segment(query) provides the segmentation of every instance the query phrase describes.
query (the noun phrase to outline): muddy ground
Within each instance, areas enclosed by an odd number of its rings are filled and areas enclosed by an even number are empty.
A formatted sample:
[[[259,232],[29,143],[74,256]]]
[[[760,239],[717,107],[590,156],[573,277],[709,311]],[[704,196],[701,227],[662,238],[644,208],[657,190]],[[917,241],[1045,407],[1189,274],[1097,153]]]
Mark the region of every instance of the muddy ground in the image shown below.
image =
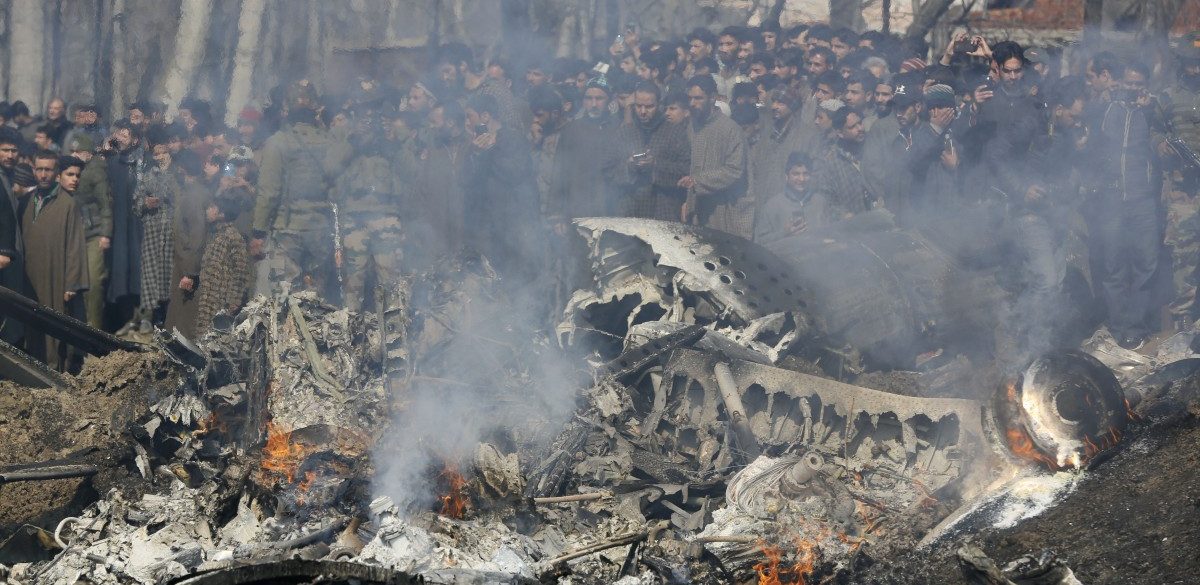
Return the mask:
[[[40,537],[34,526],[51,532],[60,518],[79,511],[96,499],[97,495],[115,487],[136,488],[141,479],[128,463],[132,458],[132,442],[128,435],[131,425],[162,395],[175,391],[177,373],[159,354],[118,352],[102,359],[89,356],[80,375],[71,379],[72,388],[34,389],[0,381],[0,467],[61,460],[96,465],[100,472],[90,480],[70,479],[0,484],[0,562],[9,557],[13,547],[22,547],[22,538],[9,539],[9,535]],[[39,535],[44,542],[47,533]]]
[[[1116,454],[1088,473],[1075,491],[1053,508],[1008,530],[981,530],[969,539],[1000,565],[1026,554],[1037,555],[1048,549],[1057,552],[1084,585],[1150,584],[1159,585],[1200,583],[1200,428],[1199,409],[1194,402],[1187,413],[1169,422],[1146,428],[1121,446]],[[859,573],[851,582],[880,585],[957,584],[974,583],[965,577],[953,552],[963,540],[941,544],[932,550],[916,551],[897,559],[879,563]]]

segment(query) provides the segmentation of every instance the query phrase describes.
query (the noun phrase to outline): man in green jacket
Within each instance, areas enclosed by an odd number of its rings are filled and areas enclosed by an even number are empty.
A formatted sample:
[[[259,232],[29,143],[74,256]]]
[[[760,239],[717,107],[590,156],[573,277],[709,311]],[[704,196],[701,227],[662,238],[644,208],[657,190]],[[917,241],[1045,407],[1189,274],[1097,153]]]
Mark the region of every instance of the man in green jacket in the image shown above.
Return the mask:
[[[77,206],[82,216],[90,287],[83,296],[88,323],[97,328],[102,328],[105,293],[105,284],[108,278],[108,261],[105,254],[111,245],[112,223],[112,204],[108,183],[106,161],[94,155],[95,147],[93,136],[80,132],[73,135],[66,149],[73,156],[85,162],[80,178],[79,186],[73,194]]]
[[[266,251],[271,293],[277,293],[287,287],[291,290],[313,290],[324,292],[333,268],[334,247],[332,207],[330,203],[331,180],[342,168],[345,157],[335,155],[345,149],[333,147],[338,143],[318,122],[316,114],[319,102],[315,89],[307,79],[291,84],[287,92],[287,117],[285,125],[264,143],[253,223],[253,235],[250,245],[251,256],[260,256]]]

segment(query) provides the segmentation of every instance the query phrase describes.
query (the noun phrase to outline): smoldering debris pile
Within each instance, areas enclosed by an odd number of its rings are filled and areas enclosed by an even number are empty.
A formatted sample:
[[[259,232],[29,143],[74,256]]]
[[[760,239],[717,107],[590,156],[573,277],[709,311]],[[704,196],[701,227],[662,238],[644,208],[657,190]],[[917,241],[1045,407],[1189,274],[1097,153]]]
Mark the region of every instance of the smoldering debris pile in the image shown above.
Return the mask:
[[[153,352],[138,355],[135,373],[101,383],[85,376],[74,384],[74,401],[93,402],[98,388],[131,388],[99,439],[91,434],[74,439],[75,446],[102,444],[109,454],[105,481],[71,479],[77,498],[45,514],[20,520],[33,524],[0,544],[9,582],[74,583],[426,582],[431,583],[775,583],[851,577],[857,569],[941,535],[971,529],[977,502],[996,501],[994,485],[1030,470],[993,401],[951,397],[984,394],[961,386],[980,367],[961,355],[916,371],[880,370],[814,309],[824,294],[765,249],[701,229],[637,220],[581,219],[593,279],[579,288],[562,314],[556,340],[537,332],[535,310],[522,291],[498,280],[484,259],[459,256],[381,296],[378,310],[355,315],[304,293],[256,300],[194,344],[164,334]],[[1196,369],[1181,365],[1194,356],[1174,343],[1170,363],[1144,364],[1121,382],[1145,396]],[[130,358],[116,354],[89,362],[92,371]],[[64,426],[86,433],[98,423],[81,421]],[[67,456],[66,444],[38,460]],[[1092,352],[1112,346],[1092,339]]]

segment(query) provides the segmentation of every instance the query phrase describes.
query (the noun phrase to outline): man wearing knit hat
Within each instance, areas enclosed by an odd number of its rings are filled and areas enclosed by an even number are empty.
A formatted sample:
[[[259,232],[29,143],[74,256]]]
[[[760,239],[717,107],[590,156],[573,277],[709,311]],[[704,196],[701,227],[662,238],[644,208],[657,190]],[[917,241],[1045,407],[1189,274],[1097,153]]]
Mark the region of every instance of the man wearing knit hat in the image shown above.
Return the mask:
[[[557,231],[563,231],[572,218],[609,215],[614,212],[614,191],[611,180],[615,175],[617,165],[623,160],[625,149],[619,145],[619,119],[610,112],[611,88],[604,77],[595,77],[588,82],[584,93],[582,114],[567,124],[560,133],[555,161],[555,169],[551,176],[550,197],[547,211],[553,218]]]

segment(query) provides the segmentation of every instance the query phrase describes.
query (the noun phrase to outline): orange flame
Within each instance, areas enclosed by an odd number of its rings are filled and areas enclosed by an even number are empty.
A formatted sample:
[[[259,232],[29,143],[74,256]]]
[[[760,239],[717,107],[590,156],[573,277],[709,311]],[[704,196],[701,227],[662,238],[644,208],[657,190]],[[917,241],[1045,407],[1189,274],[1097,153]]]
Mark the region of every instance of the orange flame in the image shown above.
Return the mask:
[[[814,572],[817,560],[818,546],[814,540],[797,539],[795,560],[790,567],[783,567],[783,551],[780,547],[769,545],[763,540],[758,543],[761,550],[766,560],[755,565],[754,569],[758,575],[758,585],[806,585],[807,579]]]
[[[439,476],[448,491],[440,497],[441,505],[439,512],[443,516],[455,519],[462,519],[470,506],[470,501],[466,493],[467,480],[459,473],[457,467],[447,462]]]
[[[1025,430],[1019,427],[1009,427],[1006,431],[1006,436],[1011,452],[1018,457],[1024,459],[1045,465],[1052,470],[1057,470],[1061,469],[1056,460],[1044,454],[1035,447],[1031,438]]]
[[[284,476],[289,483],[294,482],[297,469],[306,453],[306,448],[302,445],[291,441],[291,432],[281,431],[274,423],[267,422],[268,441],[263,450],[263,456],[261,465],[263,472],[269,472]]]

